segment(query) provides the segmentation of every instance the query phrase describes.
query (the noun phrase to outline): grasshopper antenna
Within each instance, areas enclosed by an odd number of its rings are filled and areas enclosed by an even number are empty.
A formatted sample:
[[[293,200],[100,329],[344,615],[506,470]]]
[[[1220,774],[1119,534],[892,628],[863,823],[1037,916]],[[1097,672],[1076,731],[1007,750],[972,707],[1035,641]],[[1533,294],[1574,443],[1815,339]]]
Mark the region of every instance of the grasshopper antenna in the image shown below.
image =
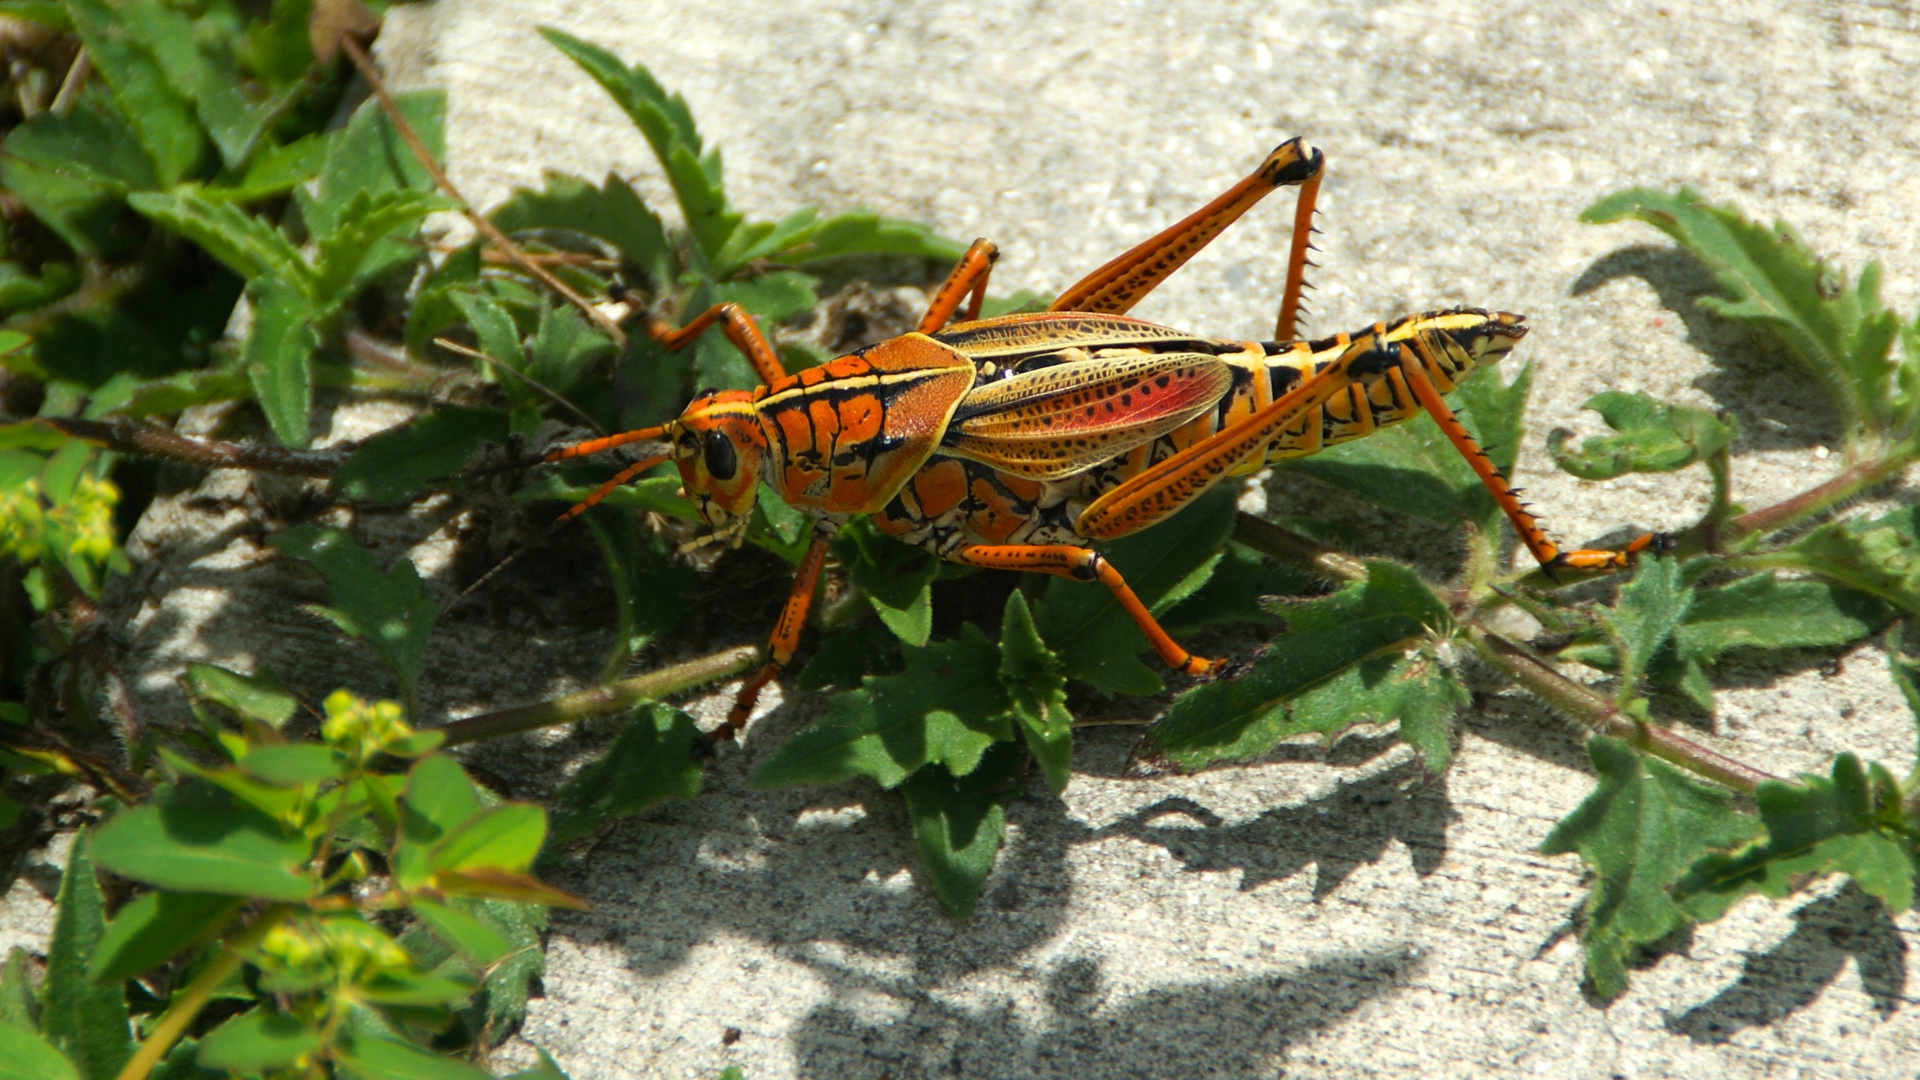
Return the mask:
[[[546,542],[571,520],[600,503],[617,488],[671,457],[671,451],[651,455],[625,468],[603,483],[544,528],[541,532],[512,552],[441,607],[439,614],[443,617],[464,600],[496,577],[532,549]],[[551,463],[585,456],[632,443],[659,439],[666,431],[665,425],[632,431],[559,448],[542,456],[537,463]]]

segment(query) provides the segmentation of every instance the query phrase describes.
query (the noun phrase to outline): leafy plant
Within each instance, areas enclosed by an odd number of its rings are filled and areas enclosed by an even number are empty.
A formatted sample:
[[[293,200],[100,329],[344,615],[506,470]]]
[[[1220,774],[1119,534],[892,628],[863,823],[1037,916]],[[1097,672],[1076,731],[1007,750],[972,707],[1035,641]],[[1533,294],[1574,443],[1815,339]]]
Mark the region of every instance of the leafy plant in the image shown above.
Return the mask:
[[[117,542],[143,499],[140,460],[289,472],[338,503],[391,505],[445,493],[489,443],[544,444],[562,427],[633,428],[670,416],[698,386],[752,386],[753,370],[717,330],[675,354],[607,317],[617,304],[669,322],[730,299],[773,328],[789,370],[828,355],[801,332],[827,286],[884,256],[936,268],[962,249],[922,227],[857,210],[753,222],[728,202],[719,153],[649,71],[555,30],[545,36],[610,94],[649,142],[675,195],[677,221],[655,214],[624,181],[553,176],[480,218],[432,163],[442,106],[434,95],[371,102],[328,131],[346,69],[314,54],[308,27],[351,25],[327,0],[247,16],[224,4],[177,10],[156,0],[26,5],[65,49],[85,51],[99,79],[12,128],[0,156],[10,240],[1,271],[0,590],[39,632],[4,635],[0,826],[14,823],[76,777],[102,792],[99,827],[73,844],[43,980],[18,952],[0,970],[0,1078],[21,1075],[481,1076],[455,1056],[500,1038],[522,1011],[547,905],[572,902],[530,872],[618,819],[701,789],[706,739],[666,698],[754,665],[751,646],[622,679],[634,656],[678,627],[699,579],[675,553],[698,540],[673,476],[641,476],[585,517],[616,597],[617,638],[598,688],[429,729],[421,705],[427,646],[440,612],[410,560],[383,563],[346,533],[297,525],[271,543],[324,578],[328,602],[308,607],[390,674],[398,700],[369,703],[339,693],[305,710],[269,673],[189,669],[195,726],[141,731],[115,716],[93,600],[128,563]],[[1057,792],[1070,784],[1075,719],[1113,695],[1162,696],[1136,764],[1181,771],[1263,756],[1283,740],[1393,723],[1429,773],[1447,768],[1466,692],[1462,656],[1533,692],[1588,731],[1597,787],[1547,838],[1595,873],[1582,934],[1595,993],[1619,994],[1635,953],[1755,892],[1777,897],[1815,876],[1842,872],[1895,911],[1912,903],[1920,781],[1839,753],[1826,774],[1784,781],[1711,753],[1672,729],[1675,717],[1712,709],[1718,663],[1744,652],[1839,647],[1887,630],[1894,677],[1920,714],[1901,629],[1920,604],[1915,512],[1839,516],[1834,509],[1920,458],[1920,326],[1881,307],[1874,266],[1854,280],[1814,259],[1786,227],[1762,228],[1693,194],[1628,191],[1600,202],[1586,219],[1653,223],[1703,261],[1724,293],[1705,306],[1772,339],[1829,398],[1848,437],[1840,474],[1778,505],[1748,511],[1733,500],[1731,417],[1617,392],[1590,401],[1612,435],[1550,442],[1559,466],[1583,478],[1705,467],[1715,483],[1707,513],[1608,592],[1503,568],[1500,510],[1434,425],[1423,419],[1288,465],[1296,473],[1462,538],[1460,567],[1441,583],[1356,543],[1358,557],[1239,511],[1226,488],[1106,550],[1146,604],[1183,636],[1226,625],[1271,641],[1230,677],[1168,690],[1133,622],[1104,588],[968,574],[854,522],[834,542],[843,589],[796,684],[833,693],[819,719],[762,754],[751,784],[870,783],[901,796],[926,884],[950,913],[966,918],[991,874],[1012,804],[1032,777]],[[540,807],[497,800],[473,785],[446,747],[611,712],[626,714],[608,746]],[[315,394],[363,388],[422,404],[419,419],[346,448],[307,450]],[[1512,469],[1531,380],[1528,368],[1509,380],[1483,372],[1453,398],[1501,470]],[[811,523],[764,488],[747,539],[762,552],[720,557],[715,583],[802,556]],[[515,498],[575,501],[613,472],[581,463],[534,477]],[[210,401],[233,401],[234,439],[185,439],[157,421]],[[422,218],[440,208],[467,212],[481,235],[433,258],[414,240]],[[1521,607],[1544,628],[1528,643],[1493,629],[1505,608]],[[134,897],[109,912],[97,870],[135,884]],[[1579,661],[1613,681],[1591,686],[1567,679],[1552,661]],[[249,318],[226,340],[227,311],[244,292]],[[364,51],[350,34],[336,44],[369,80]]]

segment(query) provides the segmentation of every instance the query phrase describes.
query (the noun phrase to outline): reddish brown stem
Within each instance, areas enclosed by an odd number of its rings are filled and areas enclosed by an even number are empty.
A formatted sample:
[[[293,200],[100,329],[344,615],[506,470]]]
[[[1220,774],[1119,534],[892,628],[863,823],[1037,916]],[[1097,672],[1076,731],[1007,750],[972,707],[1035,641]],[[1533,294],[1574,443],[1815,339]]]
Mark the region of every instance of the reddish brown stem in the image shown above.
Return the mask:
[[[345,450],[305,451],[262,445],[192,438],[155,426],[128,420],[91,420],[42,416],[39,421],[65,433],[119,451],[212,468],[239,468],[264,472],[317,477],[331,476],[347,457]]]
[[[359,42],[349,35],[339,38],[340,47],[372,89],[388,117],[411,151],[447,196],[461,203],[464,215],[485,238],[512,261],[578,309],[620,348],[625,348],[626,335],[615,323],[515,244],[490,221],[471,207],[406,120]]]

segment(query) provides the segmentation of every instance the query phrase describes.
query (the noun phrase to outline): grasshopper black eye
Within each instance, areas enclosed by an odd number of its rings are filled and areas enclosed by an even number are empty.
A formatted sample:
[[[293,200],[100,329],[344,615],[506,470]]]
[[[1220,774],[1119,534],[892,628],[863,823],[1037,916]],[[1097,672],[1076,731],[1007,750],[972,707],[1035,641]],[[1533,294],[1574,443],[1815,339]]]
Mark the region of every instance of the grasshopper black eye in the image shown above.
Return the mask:
[[[738,455],[733,443],[720,432],[710,431],[704,437],[704,462],[706,470],[715,480],[724,482],[732,479],[738,470]]]

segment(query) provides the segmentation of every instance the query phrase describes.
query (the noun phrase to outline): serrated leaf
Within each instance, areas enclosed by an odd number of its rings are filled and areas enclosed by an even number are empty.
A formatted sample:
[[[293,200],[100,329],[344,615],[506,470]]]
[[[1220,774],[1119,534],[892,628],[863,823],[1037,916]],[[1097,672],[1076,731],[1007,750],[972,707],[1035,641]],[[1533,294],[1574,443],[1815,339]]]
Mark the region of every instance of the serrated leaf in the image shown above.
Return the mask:
[[[308,418],[311,406],[310,359],[320,343],[315,320],[319,314],[309,302],[302,287],[277,277],[262,277],[252,282],[253,324],[243,348],[243,365],[276,437],[286,447],[303,448],[308,442]]]
[[[550,172],[544,174],[544,188],[538,192],[520,188],[489,215],[494,224],[508,235],[539,230],[575,231],[604,240],[618,249],[627,262],[649,273],[660,287],[670,283],[673,277],[671,248],[660,220],[642,201],[627,182],[611,173],[599,189],[576,177]]]
[[[104,905],[94,870],[94,853],[97,839],[83,832],[74,839],[55,903],[54,927],[48,947],[46,976],[41,991],[41,1031],[49,1043],[70,1058],[86,1080],[106,1080],[116,1075],[134,1053],[127,1006],[120,986],[98,986],[86,978],[87,965],[106,933]]]
[[[255,1074],[290,1065],[320,1049],[324,1043],[323,1037],[293,1017],[274,1011],[269,1005],[262,1005],[228,1021],[205,1036],[196,1052],[196,1060],[202,1068],[246,1074]]]
[[[402,189],[436,191],[434,181],[400,136],[377,101],[371,99],[360,105],[344,129],[331,138],[315,194],[299,187],[294,190],[310,233],[319,238],[337,233],[354,201]],[[443,124],[445,92],[434,90],[395,95],[396,105],[433,157],[444,156]]]
[[[1255,660],[1252,669],[1240,677],[1201,685],[1183,694],[1147,735],[1147,747],[1182,768],[1195,769],[1216,761],[1243,759],[1261,754],[1296,731],[1309,730],[1328,715],[1323,708],[1301,718],[1310,726],[1294,727],[1285,704],[1373,655],[1444,628],[1450,621],[1446,605],[1409,569],[1394,563],[1370,562],[1368,578],[1325,598],[1280,607],[1289,629]],[[1390,672],[1376,669],[1371,683],[1362,674],[1360,685],[1381,686]],[[1334,717],[1343,728],[1353,720]]]
[[[1207,626],[1252,623],[1271,624],[1275,618],[1265,601],[1320,591],[1321,580],[1297,568],[1266,557],[1242,544],[1230,542],[1204,585],[1160,616],[1161,626],[1177,636]]]
[[[1351,727],[1399,722],[1401,737],[1421,754],[1422,765],[1430,774],[1444,771],[1451,757],[1452,720],[1472,697],[1455,672],[1424,648],[1409,655],[1374,657],[1348,667],[1333,678],[1300,694],[1290,703],[1286,722],[1275,729],[1279,739],[1313,731],[1329,742]]]
[[[1065,681],[1060,660],[1045,645],[1037,633],[1024,595],[1017,590],[1010,594],[1004,610],[1000,646],[999,678],[1005,687],[1015,721],[1026,744],[1055,793],[1062,792],[1070,779],[1069,764],[1072,742],[1072,717],[1066,706]]]
[[[1302,472],[1378,506],[1444,524],[1471,523],[1484,532],[1497,528],[1500,510],[1469,465],[1429,417],[1421,416],[1407,423],[1328,448],[1308,458],[1287,462],[1285,468]],[[1496,371],[1478,371],[1453,392],[1451,406],[1501,474],[1511,477],[1519,446],[1525,405],[1534,368],[1528,363],[1511,382],[1503,382]]]
[[[1707,411],[1655,401],[1643,394],[1609,391],[1590,398],[1583,407],[1596,411],[1617,434],[1586,439],[1577,451],[1566,448],[1572,432],[1557,428],[1549,435],[1548,448],[1560,468],[1585,480],[1611,479],[1630,472],[1670,472],[1705,459],[1727,448],[1737,436],[1738,427],[1731,415],[1720,419]]]
[[[703,737],[689,715],[668,705],[649,703],[641,706],[606,751],[563,784],[553,797],[554,811],[549,843],[555,847],[587,835],[618,818],[639,813],[667,798],[693,798],[700,790],[703,772],[694,752]]]
[[[1753,836],[1759,827],[1757,820],[1734,812],[1726,793],[1707,787],[1659,759],[1642,756],[1617,740],[1598,735],[1588,743],[1588,753],[1599,775],[1598,788],[1552,830],[1540,848],[1547,855],[1577,852],[1595,873],[1581,935],[1586,948],[1588,976],[1598,996],[1611,999],[1626,990],[1626,961],[1637,946],[1654,943],[1690,920],[1667,891],[1693,863],[1708,852],[1732,847]]]
[[[179,18],[154,0],[130,0],[118,7],[101,0],[69,0],[68,8],[91,61],[112,90],[115,101],[132,121],[148,157],[155,165],[161,187],[173,185],[198,166],[208,144],[189,96],[174,84],[155,47],[165,48],[170,42],[154,39],[165,20]]]
[[[815,221],[805,234],[772,249],[784,261],[804,264],[813,260],[858,254],[891,254],[955,262],[965,254],[966,244],[941,236],[919,223],[884,217],[861,208]]]
[[[310,853],[310,842],[254,807],[236,801],[229,793],[196,779],[161,789],[151,801],[121,813],[100,828],[94,839],[95,855],[102,866],[122,876],[167,890],[259,897],[290,902],[306,900],[315,885],[305,874]]]
[[[1748,221],[1732,207],[1708,205],[1700,195],[1684,187],[1672,194],[1636,188],[1606,197],[1582,213],[1585,223],[1609,223],[1632,217],[1662,230],[1705,263],[1726,295],[1702,297],[1699,302],[1710,311],[1771,333],[1786,344],[1805,372],[1826,389],[1853,439],[1860,429],[1884,430],[1892,416],[1892,363],[1888,355],[1900,320],[1882,307],[1877,295],[1878,264],[1869,265],[1856,283],[1849,284],[1846,274],[1818,261],[1789,226],[1779,221],[1770,229]]]
[[[968,920],[991,869],[1005,833],[1005,804],[1019,794],[1019,773],[1023,763],[1018,748],[1009,742],[994,746],[977,768],[958,778],[936,763],[920,769],[901,786],[922,869],[935,896],[953,917]]]
[[[432,481],[453,475],[481,442],[504,443],[508,434],[507,416],[501,410],[442,407],[401,426],[378,433],[359,445],[331,478],[331,489],[337,498],[378,503],[400,502]]]
[[[1047,582],[1032,613],[1037,631],[1062,660],[1064,675],[1085,681],[1106,693],[1151,694],[1162,689],[1161,677],[1138,658],[1149,647],[1144,635],[1109,589],[1099,584],[1053,579]],[[1102,550],[1144,604],[1157,613],[1174,606],[1205,584],[1233,527],[1237,497],[1232,485],[1219,485],[1164,522],[1104,546]]]
[[[1820,648],[1845,644],[1868,635],[1887,621],[1889,610],[1866,594],[1814,580],[1781,581],[1770,573],[1759,573],[1716,588],[1695,591],[1684,618],[1673,634],[1679,652],[1684,658],[1708,663],[1734,648]]]
[[[527,361],[520,333],[511,316],[503,306],[486,296],[474,292],[454,291],[448,296],[459,309],[475,332],[480,350],[490,357],[518,371],[526,370]]]
[[[932,629],[931,585],[939,570],[938,563],[931,555],[879,533],[864,517],[849,523],[834,540],[833,551],[847,570],[850,581],[864,593],[880,620],[906,644],[917,647],[927,645]]]
[[[542,27],[540,33],[605,89],[646,138],[665,171],[677,197],[687,225],[707,259],[712,262],[724,250],[742,218],[728,208],[721,180],[719,153],[703,151],[701,140],[683,97],[668,94],[642,64],[628,68],[613,54],[552,28]]]
[[[1733,854],[1711,853],[1697,860],[1674,886],[1674,900],[1693,917],[1704,921],[1718,918],[1741,897],[1755,892],[1780,899],[1808,878],[1831,872],[1849,873],[1866,893],[1880,898],[1895,915],[1912,905],[1915,867],[1912,841],[1904,835],[1900,785],[1878,765],[1866,770],[1853,754],[1839,754],[1828,777],[1803,774],[1797,783],[1763,780],[1754,796],[1766,832],[1764,838]]]
[[[298,707],[298,700],[287,690],[270,669],[264,667],[252,675],[241,674],[215,665],[195,662],[188,664],[181,681],[194,698],[219,704],[240,716],[256,720],[276,729],[282,726]]]
[[[98,257],[120,253],[139,239],[114,228],[129,192],[153,189],[161,185],[153,165],[131,124],[105,94],[85,93],[65,116],[46,111],[11,130],[0,158],[0,182],[79,254]]]
[[[1632,580],[1621,588],[1617,606],[1601,613],[1602,623],[1607,627],[1620,659],[1620,699],[1623,703],[1636,693],[1639,678],[1679,624],[1691,601],[1691,591],[1682,584],[1679,560],[1670,558],[1643,559]]]
[[[191,188],[165,192],[139,192],[128,197],[128,204],[154,223],[196,244],[238,274],[250,280],[269,275],[293,286],[304,296],[312,296],[313,273],[297,249],[276,226],[230,202],[213,202]]]
[[[1768,556],[1772,563],[1813,572],[1887,601],[1908,614],[1920,613],[1920,507],[1903,507],[1878,518],[1855,517],[1819,525],[1785,549]]]
[[[1007,694],[999,680],[1000,650],[969,623],[957,638],[906,651],[906,670],[898,675],[866,678],[861,689],[835,695],[824,718],[788,739],[754,771],[749,785],[760,789],[811,783],[831,783],[864,775],[891,789],[926,765],[936,763],[961,776],[972,772],[993,743],[1013,739]]]
[[[80,1080],[80,1075],[69,1060],[36,1032],[28,1028],[0,1020],[0,1080]]]
[[[389,667],[401,686],[410,717],[417,715],[417,682],[427,642],[438,614],[438,606],[427,595],[411,560],[402,557],[387,571],[381,571],[371,555],[343,532],[302,526],[273,537],[271,545],[292,556],[310,561],[327,578],[333,605],[320,612],[347,633],[365,640]]]
[[[311,277],[311,297],[317,307],[326,312],[349,299],[364,283],[399,262],[416,256],[403,242],[416,231],[419,221],[432,212],[457,208],[460,204],[431,192],[403,189],[376,193],[358,192],[347,202],[334,229],[318,237],[318,248]]]
[[[242,901],[236,896],[154,890],[124,905],[107,927],[93,953],[87,969],[87,977],[95,983],[114,986],[147,971],[185,949],[202,943],[216,934]]]

